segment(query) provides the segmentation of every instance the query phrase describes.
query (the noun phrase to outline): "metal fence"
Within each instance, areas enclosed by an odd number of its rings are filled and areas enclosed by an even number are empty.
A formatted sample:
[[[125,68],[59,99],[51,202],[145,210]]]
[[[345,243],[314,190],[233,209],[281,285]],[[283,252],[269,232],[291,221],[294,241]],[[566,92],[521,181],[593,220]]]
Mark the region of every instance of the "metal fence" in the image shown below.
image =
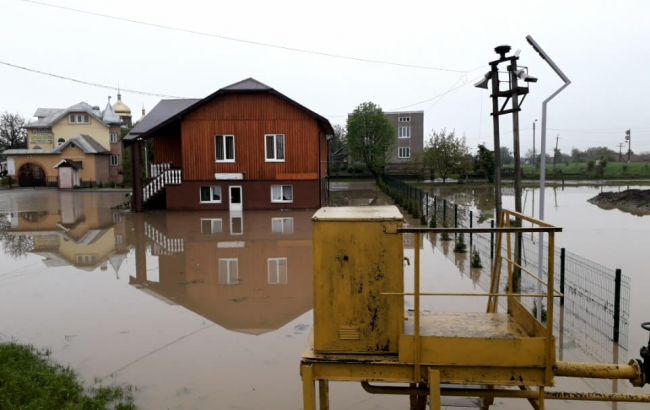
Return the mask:
[[[555,287],[565,294],[563,301],[566,322],[572,325],[564,331],[570,334],[573,341],[597,360],[611,359],[612,341],[617,342],[622,348],[627,349],[629,329],[630,277],[622,274],[618,269],[609,268],[562,248],[556,248],[555,269]],[[485,221],[474,209],[457,204],[399,180],[389,177],[383,177],[380,182],[380,188],[393,198],[398,204],[430,227],[463,227],[494,226],[494,220]],[[470,252],[477,252],[482,262],[484,272],[489,273],[494,255],[496,239],[494,234],[473,234],[463,238]],[[523,235],[522,240],[522,266],[532,272],[538,272],[539,254],[539,244],[537,235]],[[527,275],[522,275],[522,290],[534,290],[538,283]],[[490,274],[480,274],[478,285],[488,290]],[[543,257],[542,278],[547,274],[547,259]],[[549,250],[546,243],[542,248],[545,256]],[[500,274],[505,275],[506,264]]]

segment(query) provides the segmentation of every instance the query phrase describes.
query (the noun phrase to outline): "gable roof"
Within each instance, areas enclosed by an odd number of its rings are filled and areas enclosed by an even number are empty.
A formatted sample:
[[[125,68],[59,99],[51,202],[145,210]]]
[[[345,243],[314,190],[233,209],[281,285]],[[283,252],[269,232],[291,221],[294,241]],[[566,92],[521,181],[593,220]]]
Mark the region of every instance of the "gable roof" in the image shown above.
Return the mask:
[[[52,154],[60,154],[63,150],[69,146],[75,146],[81,149],[84,153],[89,154],[109,154],[110,152],[104,148],[104,147],[91,137],[87,135],[79,135],[79,136],[72,138],[68,140],[64,143],[52,150]]]
[[[199,99],[163,99],[140,121],[133,128],[125,139],[133,139],[133,137],[148,132],[163,122],[175,116],[187,108],[201,100]]]
[[[24,128],[47,128],[51,127],[67,115],[74,112],[81,112],[89,114],[98,121],[105,125],[121,123],[122,122],[119,117],[114,112],[111,107],[108,113],[106,109],[103,112],[87,103],[82,101],[67,108],[38,108],[34,114],[37,119],[28,123]],[[107,107],[110,107],[110,103]]]
[[[267,92],[276,96],[288,102],[307,113],[325,128],[328,132],[333,133],[332,126],[326,118],[314,112],[267,85],[253,78],[248,78],[222,88],[202,99],[198,100],[182,109],[172,114],[164,115],[162,108],[151,121],[144,125],[139,130],[137,126],[122,140],[127,143],[132,142],[139,138],[146,138],[155,131],[171,123],[176,120],[180,120],[183,116],[201,106],[223,95],[239,93],[252,93]],[[188,102],[192,100],[187,99],[185,100],[163,100],[140,122],[145,123],[148,117],[153,114],[156,109],[163,101],[183,101]],[[180,104],[178,102],[177,109]]]

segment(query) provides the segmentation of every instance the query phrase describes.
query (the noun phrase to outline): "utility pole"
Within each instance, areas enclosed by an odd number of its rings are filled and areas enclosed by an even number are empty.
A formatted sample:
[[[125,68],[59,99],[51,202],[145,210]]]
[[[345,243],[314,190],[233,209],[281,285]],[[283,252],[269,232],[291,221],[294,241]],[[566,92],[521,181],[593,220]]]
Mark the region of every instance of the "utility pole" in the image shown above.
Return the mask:
[[[495,209],[497,224],[501,224],[502,207],[501,196],[501,152],[499,126],[499,115],[513,114],[514,187],[515,195],[515,211],[521,213],[522,209],[521,198],[521,158],[519,138],[519,120],[520,102],[519,97],[525,98],[529,90],[528,83],[536,82],[537,78],[528,75],[526,67],[520,67],[516,64],[519,58],[518,53],[510,56],[506,56],[511,50],[511,46],[503,45],[495,48],[495,52],[499,55],[499,59],[489,62],[490,70],[475,86],[479,88],[489,89],[487,85],[491,84],[492,110],[494,133],[495,177]],[[517,294],[520,290],[521,242],[521,233],[517,233],[515,248],[515,271],[513,275],[512,291]],[[499,74],[498,65],[503,62],[508,62],[508,88],[504,90],[499,89]],[[500,108],[499,98],[506,98]],[[516,225],[521,227],[521,219],[517,218]],[[518,84],[520,80],[524,81],[522,85]],[[510,108],[506,108],[510,101]]]
[[[619,157],[618,161],[621,162],[622,160],[622,147],[626,144],[624,143],[620,143],[616,145],[619,147]]]
[[[535,149],[536,145],[535,140],[535,132],[537,119],[536,118],[533,122],[533,157],[532,162],[534,169],[536,166],[536,160]]]
[[[627,160],[628,164],[630,162],[631,152],[631,129],[627,129],[625,133],[625,139],[628,143],[628,147]]]
[[[556,137],[556,145],[554,150],[553,163],[553,172],[555,175],[556,169],[556,165],[558,153],[559,133]]]

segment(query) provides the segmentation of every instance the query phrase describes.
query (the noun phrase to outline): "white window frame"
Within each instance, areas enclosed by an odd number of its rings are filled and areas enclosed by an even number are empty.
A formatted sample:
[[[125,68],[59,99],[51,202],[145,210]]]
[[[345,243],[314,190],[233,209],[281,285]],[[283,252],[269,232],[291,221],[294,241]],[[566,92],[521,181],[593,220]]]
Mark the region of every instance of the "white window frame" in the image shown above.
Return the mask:
[[[398,116],[398,122],[409,122],[411,121],[411,117],[409,116]]]
[[[294,232],[294,217],[273,217],[271,220],[271,231],[274,233],[290,234]]]
[[[117,143],[118,143],[118,133],[116,132],[110,132],[110,143],[114,144]]]
[[[217,267],[218,279],[219,284],[226,285],[239,285],[239,277],[238,258],[219,258]],[[225,264],[225,270],[222,270],[222,262],[226,263]]]
[[[80,113],[73,113],[69,115],[69,123],[74,124],[89,124],[90,122],[90,117],[88,114]]]
[[[267,283],[271,285],[284,285],[288,284],[288,259],[285,257],[278,257],[274,258],[267,258]]]
[[[96,255],[90,254],[78,254],[75,259],[77,265],[87,266],[94,265],[97,263],[97,259]]]
[[[410,147],[398,147],[398,158],[401,159],[408,159],[411,157],[410,152]]]
[[[265,134],[264,138],[265,156],[265,162],[286,162],[286,138],[285,134]],[[278,158],[277,149],[278,139],[282,139],[282,158]],[[268,152],[268,148],[267,139],[272,136],[273,145],[273,149],[271,153]]]
[[[274,203],[293,203],[294,198],[293,185],[272,185],[270,190],[271,192],[271,202]],[[292,199],[288,200],[282,199],[285,197],[284,193],[286,187],[291,189],[291,198]],[[275,199],[273,193],[274,195],[274,188],[278,188],[279,186],[280,190],[280,197],[279,199]]]
[[[220,135],[215,135],[214,140],[214,144],[215,162],[220,163],[232,163],[236,162],[236,140],[234,135],[230,134],[218,134]],[[222,137],[222,145],[223,159],[219,159],[217,155],[218,154],[217,147],[218,143],[217,141],[219,137]],[[227,158],[227,142],[228,138],[232,140],[232,158]]]
[[[398,138],[403,139],[411,138],[411,127],[409,126],[399,126],[398,129]]]
[[[211,185],[207,186],[201,186],[199,190],[199,200],[201,204],[215,204],[222,203],[223,201],[223,192],[220,185]],[[209,188],[210,190],[210,200],[206,201],[205,202],[202,198],[202,189],[205,188]],[[214,196],[214,192],[215,188],[218,188],[219,192],[219,200],[214,200],[213,198]]]
[[[243,218],[243,214],[242,216],[241,213],[237,216],[230,215],[230,234],[233,235],[243,235],[244,225]],[[234,230],[237,226],[236,222],[237,220],[239,221],[238,226],[239,230]]]
[[[212,235],[223,232],[223,220],[220,218],[200,218],[200,225],[201,233],[205,235]],[[204,222],[210,222],[210,231],[205,233],[204,228]]]
[[[111,154],[110,157],[110,165],[116,167],[114,166],[119,166],[119,156],[114,154]]]

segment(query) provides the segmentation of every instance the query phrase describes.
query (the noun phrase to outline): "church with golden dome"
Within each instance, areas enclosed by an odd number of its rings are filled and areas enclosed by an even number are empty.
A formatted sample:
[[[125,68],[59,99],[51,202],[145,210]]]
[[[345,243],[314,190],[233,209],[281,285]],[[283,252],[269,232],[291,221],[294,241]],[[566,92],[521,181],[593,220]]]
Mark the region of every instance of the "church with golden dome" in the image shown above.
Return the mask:
[[[132,125],[132,119],[131,110],[128,105],[126,105],[122,100],[120,91],[118,87],[117,102],[113,104],[112,108],[114,112],[122,121],[122,125],[129,127]]]

